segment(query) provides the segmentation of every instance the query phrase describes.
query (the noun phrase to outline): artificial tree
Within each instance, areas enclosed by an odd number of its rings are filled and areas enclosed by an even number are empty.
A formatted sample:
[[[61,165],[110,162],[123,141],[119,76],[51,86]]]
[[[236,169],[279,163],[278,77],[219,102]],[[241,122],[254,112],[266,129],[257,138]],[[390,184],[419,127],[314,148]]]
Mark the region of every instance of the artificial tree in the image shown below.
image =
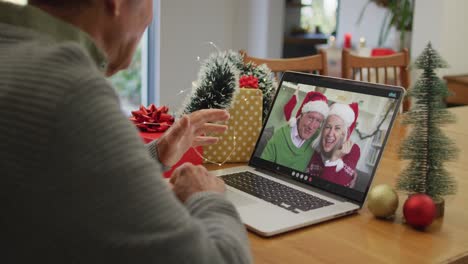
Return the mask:
[[[414,64],[416,68],[423,71],[421,76],[408,94],[413,100],[413,104],[411,110],[405,114],[403,123],[411,126],[411,130],[410,134],[404,141],[399,151],[400,158],[411,161],[401,174],[397,184],[397,188],[410,194],[417,193],[429,194],[436,203],[443,200],[443,196],[447,195],[454,194],[456,189],[456,184],[454,179],[443,166],[444,162],[456,159],[457,149],[455,145],[441,130],[441,125],[455,122],[453,115],[447,110],[443,99],[448,96],[449,92],[445,84],[437,75],[435,70],[439,68],[446,68],[447,64],[429,43],[421,54],[416,60]]]

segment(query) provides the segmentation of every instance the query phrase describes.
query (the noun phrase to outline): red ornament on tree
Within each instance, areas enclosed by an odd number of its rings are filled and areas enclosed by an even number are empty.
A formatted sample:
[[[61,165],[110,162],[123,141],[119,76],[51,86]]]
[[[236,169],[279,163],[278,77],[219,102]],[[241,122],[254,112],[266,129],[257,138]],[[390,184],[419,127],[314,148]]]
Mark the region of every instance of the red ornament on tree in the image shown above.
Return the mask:
[[[436,207],[434,202],[431,197],[425,194],[414,194],[409,197],[406,201],[403,208],[403,213],[407,223],[416,228],[422,229],[430,225],[435,217],[436,211]]]

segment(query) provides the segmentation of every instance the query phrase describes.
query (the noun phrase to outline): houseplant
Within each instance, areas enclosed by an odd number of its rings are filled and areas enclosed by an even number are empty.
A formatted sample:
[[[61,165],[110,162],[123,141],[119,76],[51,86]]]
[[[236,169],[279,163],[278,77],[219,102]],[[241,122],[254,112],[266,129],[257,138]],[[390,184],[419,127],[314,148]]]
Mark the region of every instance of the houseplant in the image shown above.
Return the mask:
[[[361,11],[357,23],[360,24],[365,12],[370,4],[375,4],[378,6],[386,9],[379,35],[378,45],[382,46],[384,42],[385,42],[392,27],[395,27],[399,34],[399,49],[408,48],[405,44],[407,41],[408,35],[407,33],[412,31],[413,18],[414,0],[368,0]]]

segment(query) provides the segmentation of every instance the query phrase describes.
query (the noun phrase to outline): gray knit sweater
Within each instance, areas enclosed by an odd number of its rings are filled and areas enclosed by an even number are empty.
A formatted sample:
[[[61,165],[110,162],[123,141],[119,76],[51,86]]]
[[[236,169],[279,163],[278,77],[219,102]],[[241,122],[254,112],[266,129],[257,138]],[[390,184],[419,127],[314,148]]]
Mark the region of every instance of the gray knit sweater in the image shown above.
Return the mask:
[[[116,94],[101,72],[105,66],[105,57],[94,45],[87,35],[33,7],[20,8],[0,2],[0,173],[2,181],[0,188],[0,263],[249,263],[251,258],[245,230],[234,207],[221,195],[213,193],[197,193],[184,204],[180,203],[161,176],[161,165],[156,160],[154,145],[145,146],[134,127],[121,112]]]

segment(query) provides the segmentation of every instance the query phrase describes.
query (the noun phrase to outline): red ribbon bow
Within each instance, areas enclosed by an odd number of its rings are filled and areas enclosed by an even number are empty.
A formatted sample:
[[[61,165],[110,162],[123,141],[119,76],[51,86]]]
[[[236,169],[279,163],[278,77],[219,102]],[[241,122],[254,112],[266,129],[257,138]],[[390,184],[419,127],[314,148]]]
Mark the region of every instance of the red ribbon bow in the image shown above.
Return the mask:
[[[134,122],[138,128],[142,131],[151,132],[165,132],[174,122],[174,117],[168,114],[169,108],[166,106],[156,107],[153,103],[146,109],[142,104],[138,110],[131,112],[133,116],[129,119]]]
[[[239,81],[240,87],[241,88],[258,88],[258,78],[255,77],[251,75],[250,76],[244,75],[242,76],[241,76]]]

